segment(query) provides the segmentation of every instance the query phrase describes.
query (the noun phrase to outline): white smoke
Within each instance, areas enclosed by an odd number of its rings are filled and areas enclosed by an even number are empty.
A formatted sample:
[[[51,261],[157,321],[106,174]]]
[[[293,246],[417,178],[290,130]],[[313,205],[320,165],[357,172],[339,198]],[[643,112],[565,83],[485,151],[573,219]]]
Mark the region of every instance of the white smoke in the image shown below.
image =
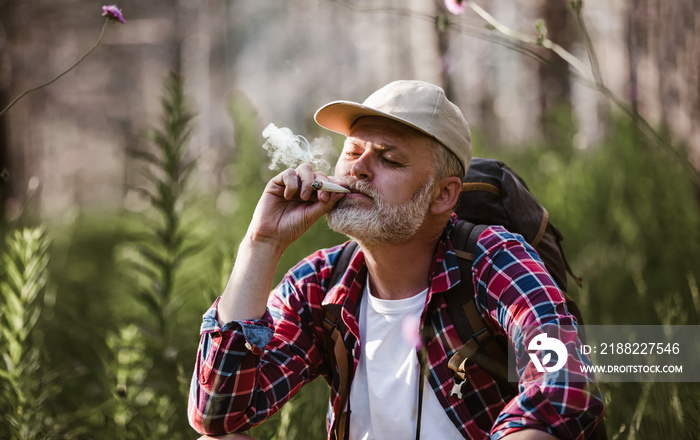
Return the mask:
[[[332,141],[330,137],[315,138],[310,142],[302,136],[294,134],[291,129],[285,127],[279,128],[271,123],[263,130],[262,135],[267,141],[262,145],[272,160],[268,168],[275,171],[281,164],[289,168],[295,168],[303,163],[309,163],[313,166],[314,170],[328,172],[330,169],[330,164],[327,158],[333,150]]]

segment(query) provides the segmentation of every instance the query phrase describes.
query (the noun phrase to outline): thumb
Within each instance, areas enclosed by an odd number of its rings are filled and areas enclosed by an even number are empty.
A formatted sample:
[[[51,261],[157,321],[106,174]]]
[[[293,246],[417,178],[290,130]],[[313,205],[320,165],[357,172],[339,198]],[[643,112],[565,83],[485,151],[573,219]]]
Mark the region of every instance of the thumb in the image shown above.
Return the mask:
[[[345,197],[345,193],[334,193],[328,192],[318,191],[318,202],[312,206],[313,213],[319,218],[329,212]]]

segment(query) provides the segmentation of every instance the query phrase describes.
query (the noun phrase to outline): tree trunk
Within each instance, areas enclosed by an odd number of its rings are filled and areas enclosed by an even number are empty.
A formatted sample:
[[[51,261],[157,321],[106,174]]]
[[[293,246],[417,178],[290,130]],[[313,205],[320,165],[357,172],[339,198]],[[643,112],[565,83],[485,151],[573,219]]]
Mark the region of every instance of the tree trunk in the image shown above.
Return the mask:
[[[570,76],[561,72],[567,72],[569,68],[568,63],[551,51],[545,51],[544,56],[554,68],[540,63],[538,67],[538,74],[540,89],[540,110],[542,131],[546,141],[567,150],[571,148],[573,132],[573,117],[571,101],[571,85]],[[565,1],[557,0],[545,0],[542,7],[541,15],[546,25],[548,38],[565,49],[569,51],[575,38],[572,28],[572,16]]]

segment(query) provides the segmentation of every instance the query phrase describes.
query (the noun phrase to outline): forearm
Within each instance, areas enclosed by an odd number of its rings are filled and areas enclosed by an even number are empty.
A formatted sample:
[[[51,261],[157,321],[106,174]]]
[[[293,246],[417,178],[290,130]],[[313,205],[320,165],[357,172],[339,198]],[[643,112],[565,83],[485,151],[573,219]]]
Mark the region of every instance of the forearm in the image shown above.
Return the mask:
[[[254,321],[233,321],[222,327],[218,326],[217,311],[219,300],[204,314],[201,338],[190,393],[188,413],[190,423],[197,432],[217,435],[249,429],[275,413],[306,382],[314,379],[318,374],[323,354],[316,340],[309,337],[315,332],[301,330],[309,325],[283,304],[272,302],[262,319]],[[271,313],[285,313],[288,319],[274,327]],[[277,307],[284,307],[287,312],[281,312]],[[276,332],[281,337],[275,338]]]
[[[218,305],[218,322],[222,326],[231,321],[247,321],[259,319],[264,315],[269,294],[271,290],[276,268],[283,251],[284,250],[269,242],[257,239],[249,233],[240,244],[234,266],[229,280]]]
[[[257,392],[257,373],[263,348],[268,345],[273,336],[272,321],[268,313],[262,320],[251,322],[232,322],[223,327],[219,326],[217,318],[217,305],[221,300],[217,300],[204,315],[201,330],[201,337],[191,384],[188,408],[188,414],[191,426],[200,433],[219,434],[250,428],[247,424],[250,417],[250,407]]]

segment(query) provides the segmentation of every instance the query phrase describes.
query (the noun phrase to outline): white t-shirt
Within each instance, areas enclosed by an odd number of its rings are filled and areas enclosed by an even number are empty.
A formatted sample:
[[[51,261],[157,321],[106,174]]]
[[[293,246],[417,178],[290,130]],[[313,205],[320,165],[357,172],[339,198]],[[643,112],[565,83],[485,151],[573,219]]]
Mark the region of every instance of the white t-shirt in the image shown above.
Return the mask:
[[[350,440],[414,439],[418,409],[419,362],[416,349],[420,318],[427,296],[427,290],[410,298],[399,300],[382,300],[371,295],[368,280],[360,305],[359,318],[361,355],[350,393]],[[448,417],[426,379],[424,383],[421,425],[421,439],[462,439],[461,434]]]

